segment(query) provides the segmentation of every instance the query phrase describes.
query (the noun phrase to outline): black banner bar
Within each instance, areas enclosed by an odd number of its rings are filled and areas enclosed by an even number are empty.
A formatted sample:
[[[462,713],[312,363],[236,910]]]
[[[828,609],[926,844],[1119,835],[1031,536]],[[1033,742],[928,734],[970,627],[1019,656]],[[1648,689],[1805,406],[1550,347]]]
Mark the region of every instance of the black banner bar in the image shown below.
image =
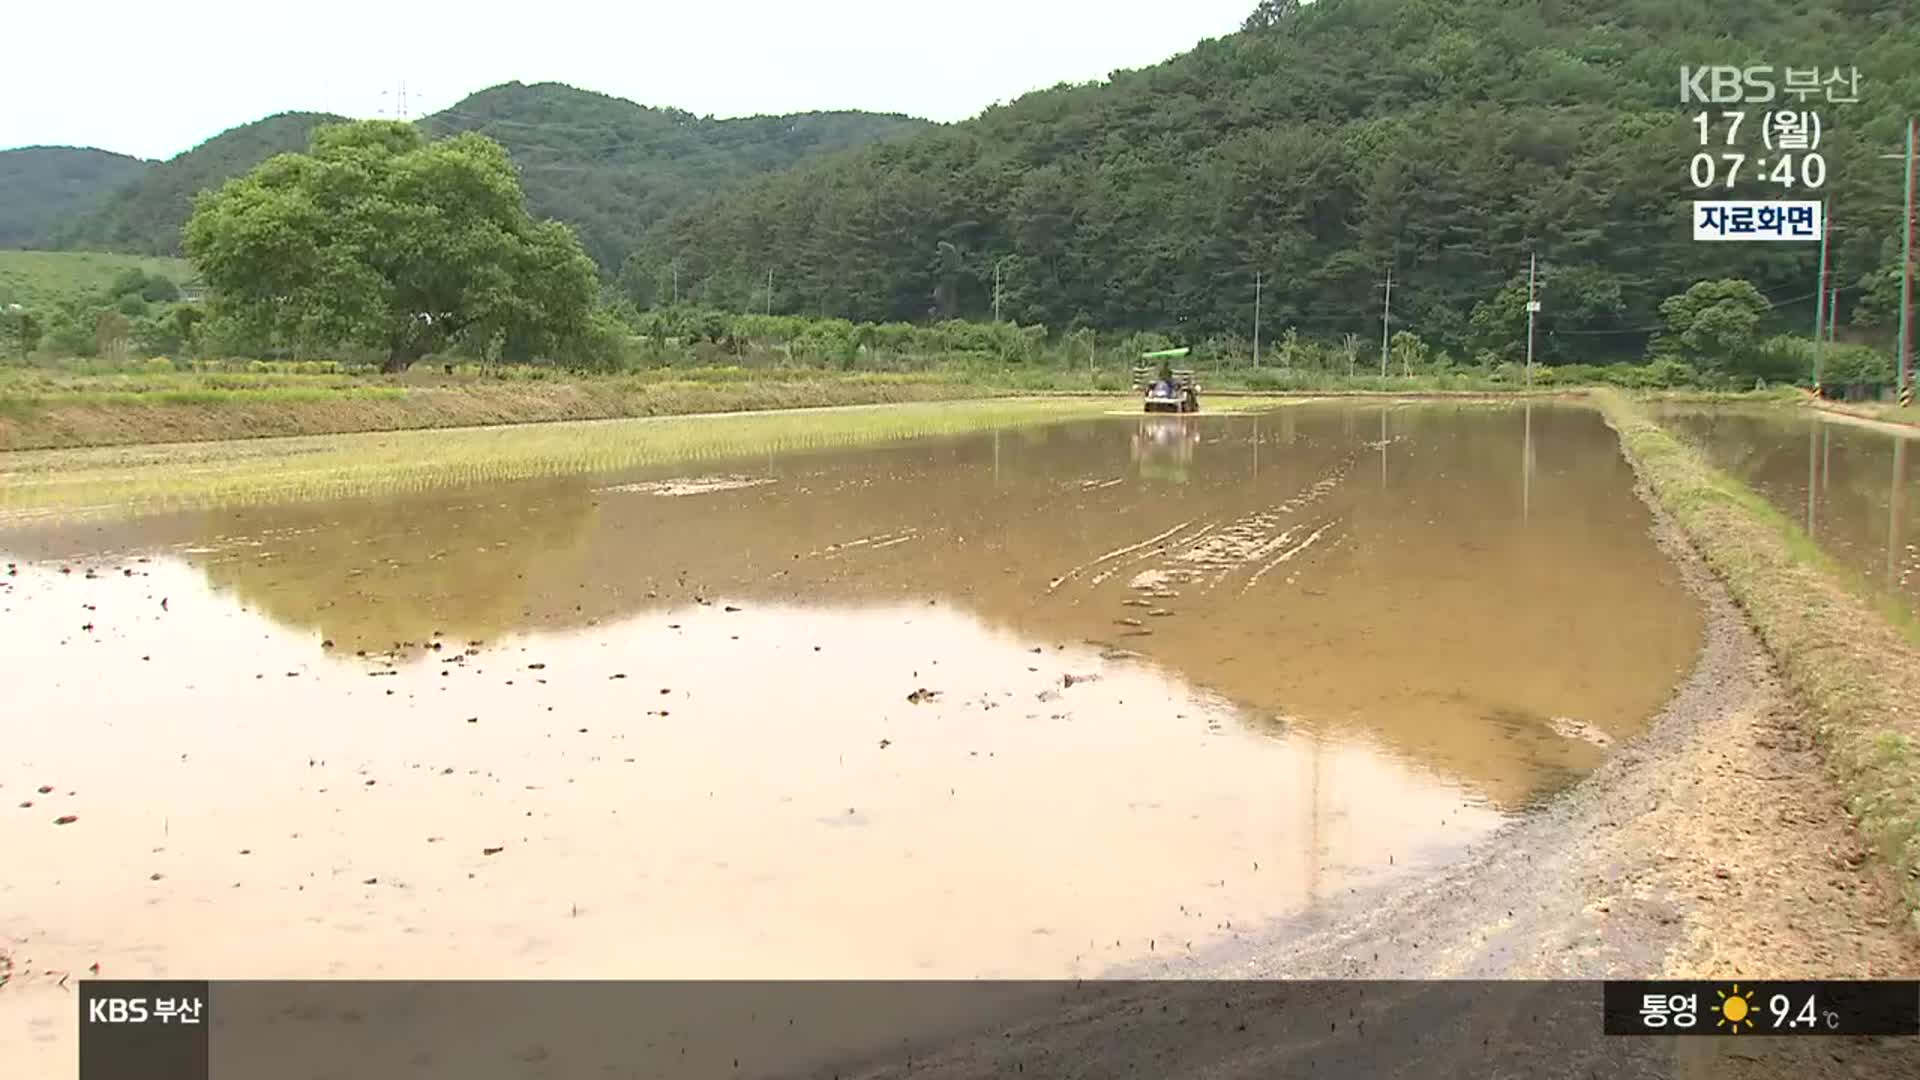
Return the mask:
[[[211,1018],[209,984],[204,981],[160,981],[82,980],[79,984],[79,1080],[208,1080]]]
[[[1001,1080],[1006,1077],[1206,1076],[1218,1080],[1259,1080],[1278,1075],[1480,1080],[1494,1074],[1553,1080],[1816,1076],[1837,1061],[1858,1076],[1920,1076],[1920,982],[1277,981],[905,982],[336,981],[80,982],[80,1080],[500,1080],[571,1076],[661,1077],[673,1080],[880,1079]],[[1696,1052],[1733,1054],[1745,1073],[1700,1072]],[[1722,1041],[1663,1037],[1716,1034]]]

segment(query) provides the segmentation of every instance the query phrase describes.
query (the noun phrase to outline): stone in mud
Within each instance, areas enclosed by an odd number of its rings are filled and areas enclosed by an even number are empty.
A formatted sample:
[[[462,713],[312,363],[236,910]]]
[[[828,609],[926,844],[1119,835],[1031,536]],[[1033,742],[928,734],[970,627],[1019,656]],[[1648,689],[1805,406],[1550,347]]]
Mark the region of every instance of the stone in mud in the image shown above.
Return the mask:
[[[493,847],[483,847],[482,852],[484,856],[491,856],[499,853],[504,850],[504,846],[497,846]]]
[[[1119,618],[1114,621],[1119,625],[1134,627],[1140,627],[1144,625],[1141,620],[1133,618]]]
[[[918,688],[909,694],[906,699],[911,703],[917,704],[932,701],[940,695],[941,691],[924,688]]]
[[[1611,745],[1613,739],[1605,733],[1584,722],[1570,717],[1558,716],[1551,719],[1549,724],[1556,733],[1566,738],[1589,742],[1596,746],[1604,748]]]
[[[50,794],[55,789],[50,785],[41,785],[36,790],[41,794]]]
[[[69,814],[60,816],[55,818],[53,823],[57,825],[65,825],[73,823],[77,821],[77,815],[73,815]]]

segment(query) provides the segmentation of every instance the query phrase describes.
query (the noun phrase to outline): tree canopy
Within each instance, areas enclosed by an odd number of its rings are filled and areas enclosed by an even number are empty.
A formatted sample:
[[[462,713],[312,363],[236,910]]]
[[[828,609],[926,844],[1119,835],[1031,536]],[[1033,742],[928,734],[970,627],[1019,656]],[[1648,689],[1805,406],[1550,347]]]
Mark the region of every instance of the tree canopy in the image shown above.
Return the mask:
[[[1834,268],[1846,322],[1884,327],[1886,264],[1898,261],[1899,167],[1877,157],[1900,148],[1905,107],[1920,91],[1920,43],[1890,0],[1709,0],[1677,5],[1660,0],[1320,0],[1306,5],[1265,0],[1237,32],[1155,66],[1030,94],[970,120],[808,162],[724,191],[675,213],[646,234],[625,279],[657,283],[674,274],[680,299],[756,311],[771,268],[774,310],[868,321],[989,316],[998,264],[1003,318],[1061,328],[1154,329],[1184,338],[1252,332],[1255,273],[1262,273],[1261,336],[1276,341],[1287,326],[1326,340],[1348,332],[1380,337],[1384,275],[1394,274],[1392,323],[1459,357],[1513,338],[1516,274],[1523,280],[1531,252],[1541,259],[1539,356],[1559,363],[1640,355],[1660,323],[1659,304],[1702,279],[1745,278],[1795,326],[1812,323],[1817,244],[1694,243],[1686,217],[1693,198],[1827,197],[1835,215]],[[1815,195],[1754,182],[1752,160],[1738,190],[1695,190],[1687,166],[1700,147],[1692,113],[1678,98],[1680,68],[1715,62],[1860,70],[1857,104],[1808,103],[1822,115],[1827,184]],[[1760,156],[1759,112],[1755,105],[1740,148]]]
[[[341,117],[325,114],[295,112],[278,114],[228,130],[167,161],[148,165],[96,204],[52,221],[43,242],[53,248],[174,256],[182,253],[182,228],[192,209],[195,195],[244,173],[275,154],[305,149],[316,126],[342,121]]]
[[[187,251],[209,287],[212,312],[262,341],[327,346],[346,343],[384,350],[389,370],[400,370],[427,353],[456,343],[476,352],[522,358],[568,345],[587,332],[598,289],[596,270],[567,225],[531,218],[506,150],[493,140],[469,133],[430,143],[415,126],[389,121],[364,121],[317,128],[308,154],[282,154],[199,199],[186,230]]]
[[[589,253],[608,274],[617,271],[645,229],[664,215],[704,195],[806,159],[927,128],[924,120],[890,114],[831,112],[716,119],[636,103],[555,83],[527,84],[512,82],[482,90],[416,122],[432,138],[471,131],[490,136],[510,151],[533,213],[572,225]],[[36,187],[0,184],[10,197],[0,212],[0,236],[10,214],[32,219],[32,238],[54,248],[179,255],[194,195],[253,169],[274,154],[304,151],[316,126],[343,120],[328,114],[284,113],[235,127],[162,164],[134,163],[117,190],[99,192],[88,201],[58,200]],[[34,169],[44,171],[53,164],[42,152],[17,151],[32,156]],[[0,180],[7,176],[8,155],[0,153]]]

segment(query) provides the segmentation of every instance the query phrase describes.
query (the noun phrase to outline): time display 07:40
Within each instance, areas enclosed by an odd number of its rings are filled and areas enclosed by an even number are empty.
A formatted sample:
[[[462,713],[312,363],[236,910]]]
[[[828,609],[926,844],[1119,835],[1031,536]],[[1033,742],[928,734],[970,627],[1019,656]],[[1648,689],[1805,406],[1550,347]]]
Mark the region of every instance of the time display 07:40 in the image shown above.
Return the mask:
[[[1744,180],[1790,189],[1798,186],[1816,190],[1824,184],[1827,172],[1824,158],[1816,149],[1819,139],[1819,119],[1817,113],[1782,110],[1766,114],[1758,125],[1767,153],[1750,154],[1737,149],[1745,112],[1731,111],[1718,113],[1725,130],[1724,141],[1718,149],[1711,146],[1713,125],[1709,113],[1701,112],[1693,118],[1699,133],[1701,150],[1693,156],[1689,166],[1689,178],[1695,188],[1725,187],[1731,189]]]
[[[1818,188],[1824,183],[1826,172],[1823,156],[1818,153],[1808,153],[1797,157],[1789,152],[1770,157],[1750,157],[1734,151],[1716,154],[1702,152],[1695,155],[1690,166],[1690,178],[1695,188],[1707,188],[1719,183],[1730,189],[1745,176],[1758,181],[1773,183],[1789,189],[1798,184],[1810,188]]]

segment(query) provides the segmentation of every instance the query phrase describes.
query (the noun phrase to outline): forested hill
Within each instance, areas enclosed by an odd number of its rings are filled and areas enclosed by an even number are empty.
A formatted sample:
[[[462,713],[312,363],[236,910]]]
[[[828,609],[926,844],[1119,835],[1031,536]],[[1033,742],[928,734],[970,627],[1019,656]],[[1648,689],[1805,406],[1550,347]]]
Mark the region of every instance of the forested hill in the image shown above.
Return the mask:
[[[150,163],[128,156],[90,148],[36,146],[0,151],[0,248],[23,247],[39,239],[57,220],[90,211],[110,193],[139,175]]]
[[[897,115],[854,112],[828,112],[715,120],[672,109],[650,108],[625,100],[553,83],[529,85],[510,83],[479,92],[420,123],[434,136],[476,130],[507,146],[521,175],[531,211],[574,225],[589,253],[605,268],[616,269],[635,248],[642,231],[674,208],[757,175],[784,169],[806,158],[926,129],[928,121]]]
[[[996,264],[1001,268],[1004,317],[1026,323],[1168,330],[1183,336],[1252,332],[1255,272],[1261,273],[1264,333],[1379,335],[1383,276],[1392,268],[1395,322],[1466,357],[1512,335],[1473,334],[1473,307],[1525,273],[1530,250],[1544,261],[1547,348],[1566,356],[1637,350],[1636,328],[1657,322],[1657,302],[1704,276],[1745,276],[1780,305],[1812,294],[1817,248],[1808,244],[1696,243],[1690,238],[1688,161],[1700,148],[1691,115],[1709,106],[1679,103],[1679,68],[1710,63],[1860,69],[1859,104],[1820,104],[1844,318],[1883,319],[1885,290],[1856,287],[1883,265],[1898,216],[1900,165],[1876,157],[1901,147],[1903,110],[1920,103],[1920,35],[1902,21],[1900,4],[1870,0],[1320,0],[1307,6],[1267,0],[1246,30],[1104,83],[1039,91],[973,119],[766,177],[687,208],[656,227],[625,277],[644,300],[677,264],[680,297],[758,310],[773,270],[773,310],[877,320],[988,313]],[[1772,189],[1743,180],[1740,192],[1699,197],[1765,198]],[[1760,106],[1741,142],[1759,154],[1758,114]]]
[[[573,224],[590,254],[611,271],[633,250],[640,232],[667,212],[702,195],[813,156],[929,127],[926,121],[901,116],[863,113],[815,113],[723,120],[705,119],[560,85],[508,83],[473,94],[451,108],[418,121],[433,136],[476,130],[505,144],[519,169],[532,212]],[[234,128],[149,171],[94,212],[49,231],[52,247],[177,256],[194,193],[245,172],[276,153],[306,150],[313,126],[340,118],[324,114],[288,113]]]
[[[313,127],[342,119],[331,114],[288,112],[232,128],[165,162],[151,166],[134,181],[113,193],[96,211],[52,226],[44,245],[56,248],[150,255],[180,256],[180,232],[192,209],[194,195],[204,188],[215,187],[276,154],[306,149]]]

